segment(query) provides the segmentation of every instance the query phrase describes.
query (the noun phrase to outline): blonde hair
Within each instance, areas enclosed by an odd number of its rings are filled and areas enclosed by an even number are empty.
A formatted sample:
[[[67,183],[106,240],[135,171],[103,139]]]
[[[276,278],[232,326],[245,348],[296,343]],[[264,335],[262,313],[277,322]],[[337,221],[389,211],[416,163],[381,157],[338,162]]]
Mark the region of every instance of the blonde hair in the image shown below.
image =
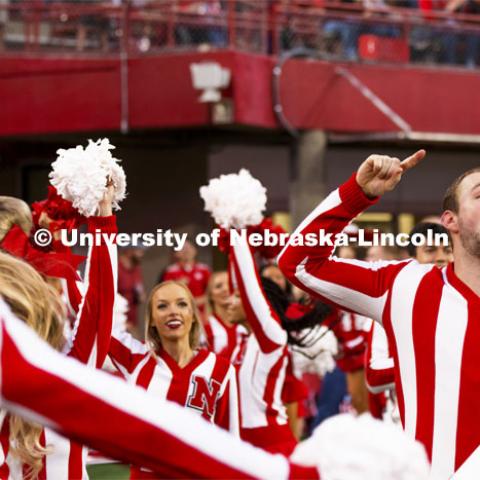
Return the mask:
[[[156,328],[153,324],[153,296],[158,290],[166,286],[173,285],[179,286],[184,290],[190,303],[192,310],[193,320],[191,329],[189,333],[189,343],[191,350],[198,348],[200,337],[201,328],[200,317],[194,298],[189,288],[184,283],[172,280],[171,280],[160,283],[154,286],[149,295],[147,302],[145,321],[145,341],[155,354],[157,352],[162,348],[161,339]]]
[[[212,294],[213,284],[216,277],[221,274],[227,275],[227,282],[228,280],[228,272],[225,270],[221,270],[213,272],[212,273],[208,282],[206,291],[206,295],[207,303],[206,301],[207,311],[208,315],[213,315],[215,312],[215,306],[212,298]]]
[[[0,196],[0,240],[1,242],[13,225],[16,224],[28,235],[29,235],[33,225],[32,216],[30,209],[27,203],[20,199],[14,197],[4,196]]]
[[[10,307],[13,313],[33,329],[39,336],[59,351],[64,346],[63,325],[64,311],[59,296],[32,267],[22,260],[13,257],[8,254],[0,252],[0,294]],[[10,426],[11,452],[25,464],[28,469],[27,478],[37,478],[38,474],[42,468],[43,457],[50,452],[49,448],[42,447],[40,440],[42,429],[40,425],[34,424],[12,415],[10,419]]]

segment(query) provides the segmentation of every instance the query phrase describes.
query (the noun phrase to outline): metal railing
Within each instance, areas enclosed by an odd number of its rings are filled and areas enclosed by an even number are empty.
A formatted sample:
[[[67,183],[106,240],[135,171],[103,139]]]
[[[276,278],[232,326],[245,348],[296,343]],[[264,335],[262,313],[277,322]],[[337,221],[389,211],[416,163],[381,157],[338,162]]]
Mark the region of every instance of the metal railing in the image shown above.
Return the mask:
[[[308,7],[308,0],[291,0],[287,3],[273,0],[147,0],[82,2],[78,1],[60,2],[50,0],[14,1],[0,0],[0,54],[6,55],[37,52],[46,54],[63,52],[72,55],[109,55],[123,52],[129,55],[147,55],[153,53],[187,50],[231,49],[266,54],[277,55],[298,47],[314,50],[322,57],[334,61],[387,62],[441,64],[473,67],[480,64],[480,15],[454,14],[434,11],[424,15],[419,9],[393,8],[377,10],[365,10],[358,4],[325,1],[324,8]]]

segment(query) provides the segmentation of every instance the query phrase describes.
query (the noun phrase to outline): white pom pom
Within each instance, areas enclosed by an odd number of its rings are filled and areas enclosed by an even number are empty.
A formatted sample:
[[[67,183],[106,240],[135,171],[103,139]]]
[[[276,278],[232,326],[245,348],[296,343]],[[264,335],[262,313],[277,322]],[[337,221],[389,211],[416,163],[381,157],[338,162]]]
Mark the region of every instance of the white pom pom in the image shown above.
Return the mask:
[[[119,160],[113,157],[110,151],[115,148],[106,138],[95,142],[90,140],[85,150],[82,146],[68,149],[59,149],[57,159],[52,165],[52,171],[49,176],[51,184],[56,187],[59,194],[66,200],[71,201],[74,207],[83,215],[87,217],[94,215],[107,189],[107,176],[112,179],[115,190],[113,206],[116,210],[120,209],[119,204],[126,196],[126,180],[123,168],[118,164]]]
[[[334,416],[325,421],[316,429],[311,437],[298,445],[290,459],[297,463],[309,466],[318,466],[322,480],[383,480],[387,479],[404,480],[427,480],[429,475],[429,466],[427,457],[423,446],[409,437],[399,428],[391,424],[376,420],[367,413],[359,417],[354,417],[348,414]]]
[[[205,203],[205,210],[211,214],[217,224],[224,228],[242,228],[261,223],[263,216],[262,212],[266,209],[266,190],[258,180],[252,177],[249,171],[241,169],[238,174],[234,174],[222,175],[218,178],[210,180],[209,184],[200,188],[200,195]]]
[[[334,358],[338,352],[338,343],[336,338],[332,331],[326,327],[321,325],[318,333],[319,339],[310,346],[299,349],[300,351],[294,349],[292,353],[293,357],[293,362],[301,373],[311,373],[316,374],[322,378],[326,373],[334,370],[336,363]],[[309,329],[298,332],[299,338],[309,333]]]

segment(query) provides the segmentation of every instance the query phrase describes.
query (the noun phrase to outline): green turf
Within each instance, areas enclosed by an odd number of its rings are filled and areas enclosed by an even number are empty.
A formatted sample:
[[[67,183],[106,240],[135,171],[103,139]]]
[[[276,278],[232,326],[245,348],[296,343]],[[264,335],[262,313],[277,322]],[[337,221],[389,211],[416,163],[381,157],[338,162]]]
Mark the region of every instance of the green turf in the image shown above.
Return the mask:
[[[91,465],[87,467],[87,470],[90,480],[128,480],[130,470],[129,466],[124,465],[120,464],[101,464],[97,465]]]

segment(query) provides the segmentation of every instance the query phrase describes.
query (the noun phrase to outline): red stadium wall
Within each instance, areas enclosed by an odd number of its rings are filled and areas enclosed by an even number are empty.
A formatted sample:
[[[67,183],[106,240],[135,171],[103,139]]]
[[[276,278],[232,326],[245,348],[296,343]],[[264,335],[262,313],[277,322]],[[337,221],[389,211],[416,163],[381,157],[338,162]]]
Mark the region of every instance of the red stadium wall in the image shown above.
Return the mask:
[[[96,60],[29,58],[2,58],[0,65],[0,101],[2,113],[0,117],[0,134],[4,136],[15,134],[29,134],[82,131],[89,130],[120,129],[120,89],[118,61],[102,59]]]
[[[89,59],[67,58],[18,58],[6,57],[0,63],[0,100],[2,108],[0,119],[0,136],[107,130],[119,130],[122,119],[121,95],[122,79],[119,59],[110,58]],[[213,53],[189,53],[131,58],[128,62],[128,125],[132,129],[201,126],[210,123],[208,106],[197,101],[199,94],[192,86],[189,67],[192,62],[213,60],[232,70],[232,84],[223,96],[233,99],[236,124],[269,128],[280,128],[272,109],[272,70],[275,58],[235,52],[222,51]],[[480,91],[480,78],[476,73],[457,70],[396,66],[348,65],[350,71],[417,131],[479,134],[480,126],[477,113],[480,109],[480,97],[474,93]],[[348,133],[397,131],[397,127],[377,109],[344,78],[336,73],[337,64],[317,61],[290,60],[283,69],[280,92],[285,115],[296,128],[315,128]]]

